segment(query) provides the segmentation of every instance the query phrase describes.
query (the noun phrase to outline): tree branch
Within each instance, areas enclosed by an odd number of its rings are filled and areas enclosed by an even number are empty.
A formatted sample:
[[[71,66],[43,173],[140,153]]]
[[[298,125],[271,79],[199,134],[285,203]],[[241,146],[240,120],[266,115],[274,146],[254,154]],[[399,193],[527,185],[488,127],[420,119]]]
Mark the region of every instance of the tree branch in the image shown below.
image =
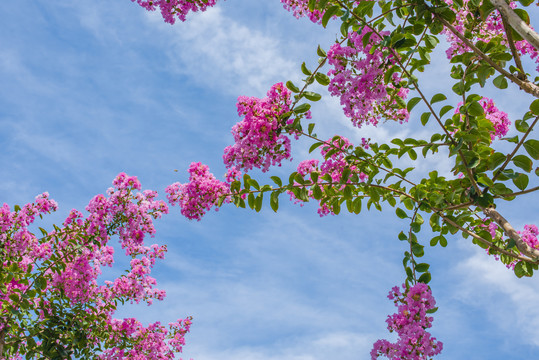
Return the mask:
[[[469,235],[480,242],[486,245],[490,248],[492,248],[504,254],[517,259],[533,264],[537,264],[538,261],[518,255],[506,250],[500,248],[494,245],[489,241],[485,239],[473,232],[469,230],[462,227],[450,219],[446,217],[442,214],[438,213],[443,220],[445,222],[457,228],[463,232]]]
[[[502,15],[506,19],[509,24],[520,36],[531,44],[535,49],[539,50],[539,35],[526,24],[513,10],[506,2],[505,0],[490,0],[492,4]]]
[[[522,80],[526,80],[526,74],[520,59],[520,57],[515,46],[510,26],[507,21],[506,17],[500,12],[500,13],[502,20],[503,25],[506,33],[508,43],[510,48],[516,65],[520,72],[517,76],[518,78]]]
[[[523,144],[529,134],[533,129],[537,123],[539,119],[539,116],[537,116],[526,132],[523,137],[515,147],[512,153],[507,157],[505,161],[499,169],[497,170],[492,179],[493,182],[497,179],[501,172],[503,171],[510,161],[514,156],[518,150]]]
[[[497,212],[497,210],[491,207],[483,209],[483,213],[498,224],[503,229],[505,233],[510,239],[514,240],[519,251],[523,254],[535,260],[539,260],[539,250],[531,248],[529,245],[524,242],[519,234],[503,216]]]
[[[521,80],[509,72],[504,69],[493,61],[490,57],[485,54],[480,50],[468,39],[462,34],[451,24],[436,13],[432,12],[435,17],[448,29],[463,42],[467,46],[475,53],[496,70],[512,81],[514,83],[518,85],[521,89],[539,99],[539,87],[529,81],[525,81]]]

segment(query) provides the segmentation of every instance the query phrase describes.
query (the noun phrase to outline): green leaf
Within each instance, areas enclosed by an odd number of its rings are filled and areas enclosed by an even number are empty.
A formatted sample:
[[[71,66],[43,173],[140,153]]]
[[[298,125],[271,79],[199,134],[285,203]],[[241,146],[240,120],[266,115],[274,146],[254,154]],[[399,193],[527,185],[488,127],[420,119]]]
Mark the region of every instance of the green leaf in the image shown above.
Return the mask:
[[[322,198],[323,194],[322,189],[321,190],[320,186],[314,186],[312,189],[313,193],[313,197],[317,200],[320,200]]]
[[[513,13],[514,11],[528,26],[530,23],[530,17],[528,13],[523,9],[520,9],[516,8],[518,9],[513,9]]]
[[[536,160],[539,160],[539,141],[534,139],[531,139],[526,141],[523,145],[525,149],[532,158]]]
[[[329,21],[340,9],[340,7],[338,6],[332,6],[332,7],[326,10],[322,18],[321,24],[325,29]]]
[[[295,107],[294,112],[294,113],[299,114],[304,113],[310,110],[311,106],[310,104],[306,103],[305,103]]]
[[[484,110],[482,106],[476,101],[472,101],[468,106],[467,111],[469,115],[474,116],[479,116],[484,114]]]
[[[305,62],[303,62],[301,66],[301,69],[304,74],[308,76],[312,75],[311,71],[307,68]]]
[[[416,105],[421,101],[421,98],[419,97],[414,97],[408,101],[407,108],[408,112],[412,112],[411,111],[415,106]]]
[[[525,121],[521,120],[516,120],[515,122],[515,126],[516,130],[520,132],[525,133],[528,131],[529,127],[529,126]]]
[[[412,252],[416,257],[420,257],[424,256],[424,246],[417,243],[413,243],[415,244],[412,244]]]
[[[337,201],[333,203],[332,208],[334,214],[337,215],[340,213],[341,207],[339,202]]]
[[[528,277],[532,275],[529,270],[524,261],[520,261],[522,262],[517,263],[514,268],[515,275],[519,278],[523,278],[521,277],[526,276]]]
[[[399,218],[404,219],[404,218],[408,218],[408,216],[405,211],[400,208],[396,208],[396,214]]]
[[[255,208],[256,212],[259,212],[261,210],[263,202],[263,193],[261,193],[256,197],[255,204]]]
[[[516,155],[512,160],[513,163],[518,167],[522,169],[527,172],[531,172],[533,168],[533,164],[531,159],[524,155]]]
[[[282,187],[282,182],[280,178],[276,176],[271,176],[271,178],[275,183],[278,187]]]
[[[247,196],[248,202],[248,204],[251,209],[254,209],[255,203],[255,198],[253,193],[249,193],[248,198]]]
[[[309,153],[310,153],[316,149],[317,148],[325,144],[323,143],[325,142],[318,142],[311,145],[311,147],[309,149]]]
[[[534,0],[519,0],[519,1],[522,5],[526,7],[532,4],[533,2],[534,4]]]
[[[519,176],[512,180],[515,186],[521,190],[525,190],[529,183],[529,177],[525,174],[519,174]]]
[[[508,83],[504,75],[501,75],[493,79],[493,83],[496,87],[500,89],[504,89],[508,87]]]
[[[444,116],[447,112],[453,109],[454,107],[450,105],[445,105],[440,111],[439,115],[440,117]]]
[[[431,114],[430,112],[426,112],[421,115],[421,122],[424,127],[428,122],[429,118],[430,118]]]
[[[309,91],[305,91],[303,94],[305,97],[306,98],[311,101],[318,101],[323,97],[319,94],[314,92]]]
[[[427,271],[429,269],[430,265],[426,263],[419,263],[421,264],[417,264],[415,268],[417,272],[418,272],[422,273]]]
[[[276,212],[278,211],[279,203],[278,196],[280,195],[276,192],[273,192],[270,197],[270,205],[273,211]]]
[[[431,49],[435,47],[439,42],[439,41],[435,36],[428,34],[425,37],[425,44],[428,46],[426,47]]]
[[[326,57],[327,55],[325,51],[320,47],[320,44],[317,49],[317,55],[321,57]]]
[[[418,282],[428,284],[431,280],[432,277],[431,276],[430,272],[426,272],[419,277]]]
[[[354,212],[355,214],[359,214],[361,212],[362,206],[362,198],[358,197],[353,201]]]
[[[530,107],[531,112],[535,115],[539,115],[539,99],[536,99],[531,103],[529,109]]]
[[[329,85],[330,81],[330,79],[327,75],[323,73],[318,72],[315,74],[315,78],[318,83],[324,86],[325,86]]]
[[[480,164],[480,159],[477,157],[473,157],[468,163],[468,168],[472,169],[476,167]]]
[[[448,243],[447,244],[447,239],[443,236],[440,235],[439,238],[440,245],[443,247],[446,247]]]
[[[343,191],[343,197],[347,200],[351,200],[353,199],[352,188],[349,186],[345,186],[344,190]]]
[[[299,93],[300,89],[295,85],[294,85],[292,81],[287,81],[286,83],[286,87],[291,91],[295,93]]]
[[[47,283],[46,279],[41,276],[35,279],[35,285],[37,289],[43,290],[46,288],[47,284]]]
[[[438,93],[433,96],[430,102],[432,104],[442,101],[446,100],[447,98],[444,94],[440,93]]]
[[[497,152],[495,153],[489,157],[489,169],[492,170],[496,169],[499,166],[504,163],[506,159],[506,155],[503,154],[499,152]]]
[[[359,3],[359,4],[354,10],[354,12],[358,14],[361,18],[362,17],[367,15],[372,16],[372,12],[374,5],[377,2],[373,1],[363,1]]]

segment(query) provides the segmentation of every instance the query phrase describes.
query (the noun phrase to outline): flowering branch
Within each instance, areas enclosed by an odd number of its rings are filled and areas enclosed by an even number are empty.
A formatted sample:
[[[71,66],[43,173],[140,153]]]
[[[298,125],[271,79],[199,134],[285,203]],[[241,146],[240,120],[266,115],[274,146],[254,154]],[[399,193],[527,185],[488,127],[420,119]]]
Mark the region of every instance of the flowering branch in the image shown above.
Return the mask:
[[[535,260],[535,262],[539,261],[539,250],[531,248],[529,245],[524,242],[519,234],[511,225],[497,210],[492,207],[483,209],[484,214],[490,218],[498,224],[504,231],[507,236],[511,239],[515,241],[517,247],[521,253]]]
[[[531,82],[522,80],[512,74],[504,69],[493,61],[490,57],[485,54],[480,50],[468,39],[462,34],[451,24],[438,14],[434,12],[432,12],[437,19],[448,29],[464,43],[475,53],[496,70],[502,74],[520,87],[521,89],[535,97],[539,98],[539,87]]]

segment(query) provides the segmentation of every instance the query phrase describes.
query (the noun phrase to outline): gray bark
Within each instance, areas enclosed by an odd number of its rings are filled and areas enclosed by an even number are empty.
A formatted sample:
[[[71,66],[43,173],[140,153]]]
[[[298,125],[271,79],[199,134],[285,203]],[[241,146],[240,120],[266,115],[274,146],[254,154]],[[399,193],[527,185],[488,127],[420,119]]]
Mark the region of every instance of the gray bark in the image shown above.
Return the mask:
[[[539,35],[526,24],[513,10],[506,2],[505,0],[490,0],[492,4],[502,15],[506,19],[509,24],[521,37],[529,42],[535,49],[539,50]]]

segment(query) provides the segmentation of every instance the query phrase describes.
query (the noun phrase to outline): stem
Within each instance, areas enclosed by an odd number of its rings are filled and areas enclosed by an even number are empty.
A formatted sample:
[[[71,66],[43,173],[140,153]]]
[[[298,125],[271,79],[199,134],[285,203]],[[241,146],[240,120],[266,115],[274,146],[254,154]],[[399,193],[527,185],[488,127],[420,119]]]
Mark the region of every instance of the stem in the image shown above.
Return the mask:
[[[373,163],[366,159],[359,159],[360,161],[364,161],[376,167],[381,170],[393,175],[406,182],[413,186],[416,186],[416,184],[398,174],[397,174],[392,171],[374,163]],[[325,144],[338,150],[342,153],[346,153],[343,150],[328,142],[320,139],[314,136],[308,134],[302,131],[297,133],[303,136],[305,136],[313,140],[324,143]]]
[[[536,187],[522,191],[509,194],[498,195],[500,196],[498,197],[508,197],[517,196],[533,192],[539,190],[539,186]]]
[[[511,28],[510,28],[506,18],[502,12],[500,12],[501,17],[504,28],[507,38],[508,43],[510,48],[516,65],[520,72],[517,76],[520,80],[526,80],[526,74],[521,62],[520,57],[515,46],[513,38],[511,31]]]
[[[5,359],[4,354],[5,336],[5,327],[1,330],[0,331],[0,360],[1,360]],[[3,325],[6,326],[7,326],[7,322]]]
[[[506,160],[501,167],[497,170],[492,179],[493,182],[497,179],[500,174],[505,168],[516,153],[518,150],[523,144],[527,137],[539,120],[539,116],[537,116],[532,124],[528,129],[521,140],[519,142],[514,149],[512,153],[508,156]]]
[[[412,225],[416,217],[419,210],[419,206],[416,206],[414,213],[411,220],[409,232],[408,240],[410,247],[410,254],[412,266],[413,278],[415,283],[417,283],[416,272],[416,266],[412,248],[412,239],[411,241],[412,235]]]
[[[463,42],[474,52],[497,71],[502,74],[520,87],[521,89],[535,97],[539,98],[539,87],[532,83],[528,81],[521,80],[512,74],[507,71],[497,64],[489,57],[480,50],[468,39],[463,35],[448,22],[440,16],[433,12],[433,15],[448,29]]]

